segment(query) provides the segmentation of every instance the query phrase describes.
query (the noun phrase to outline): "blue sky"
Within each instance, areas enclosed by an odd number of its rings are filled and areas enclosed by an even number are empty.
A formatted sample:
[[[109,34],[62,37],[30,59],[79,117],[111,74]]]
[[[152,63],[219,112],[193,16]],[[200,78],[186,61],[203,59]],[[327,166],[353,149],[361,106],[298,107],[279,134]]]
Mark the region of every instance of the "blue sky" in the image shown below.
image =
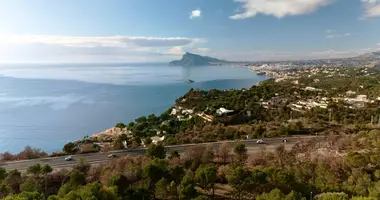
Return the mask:
[[[58,1],[42,0],[0,0],[0,62],[145,62],[166,61],[179,58],[186,51],[232,60],[268,60],[301,59],[355,56],[362,53],[379,50],[380,46],[380,0],[115,0],[111,1],[97,0],[62,0]]]

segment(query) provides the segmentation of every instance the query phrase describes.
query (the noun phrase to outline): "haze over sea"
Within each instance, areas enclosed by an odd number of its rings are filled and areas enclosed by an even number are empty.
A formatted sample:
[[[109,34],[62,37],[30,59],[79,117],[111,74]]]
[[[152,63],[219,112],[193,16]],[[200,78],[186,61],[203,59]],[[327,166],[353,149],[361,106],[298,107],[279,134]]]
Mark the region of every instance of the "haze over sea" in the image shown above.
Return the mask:
[[[159,114],[172,106],[176,99],[186,93],[190,88],[211,89],[226,89],[247,88],[266,78],[257,75],[246,68],[236,68],[224,66],[185,67],[169,66],[165,64],[0,64],[0,152],[8,151],[14,153],[21,151],[27,145],[40,148],[48,152],[61,150],[64,144],[104,130],[113,126],[118,122],[128,123],[138,117],[152,113]],[[192,84],[183,82],[188,79],[195,80]]]

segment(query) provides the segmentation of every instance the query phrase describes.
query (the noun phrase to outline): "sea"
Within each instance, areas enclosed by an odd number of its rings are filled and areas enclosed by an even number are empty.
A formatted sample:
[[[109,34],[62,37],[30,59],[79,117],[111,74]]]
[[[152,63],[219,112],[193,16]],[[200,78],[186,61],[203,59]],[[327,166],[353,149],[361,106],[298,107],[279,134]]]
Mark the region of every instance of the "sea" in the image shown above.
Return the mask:
[[[192,88],[198,88],[203,90],[216,89],[235,89],[248,88],[267,77],[257,75],[246,67],[218,66],[187,67],[169,66],[165,63],[111,64],[12,64],[0,64],[0,153],[5,152],[17,153],[21,151],[28,145],[35,148],[39,148],[47,152],[60,151],[65,143],[79,139],[85,136],[104,131],[119,122],[128,123],[141,116],[152,114],[158,115],[172,106],[177,98],[181,97]],[[186,83],[190,78],[195,83]]]

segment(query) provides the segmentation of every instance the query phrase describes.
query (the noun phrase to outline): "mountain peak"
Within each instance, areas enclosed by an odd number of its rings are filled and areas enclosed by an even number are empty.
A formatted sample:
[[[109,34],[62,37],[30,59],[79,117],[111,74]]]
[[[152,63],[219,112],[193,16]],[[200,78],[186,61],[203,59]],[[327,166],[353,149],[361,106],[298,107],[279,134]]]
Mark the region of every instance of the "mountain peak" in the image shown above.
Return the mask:
[[[203,56],[196,54],[188,52],[186,52],[182,57],[182,59],[180,60],[171,61],[170,64],[170,65],[179,66],[196,66],[213,65],[217,64],[226,63],[226,61],[206,56]]]

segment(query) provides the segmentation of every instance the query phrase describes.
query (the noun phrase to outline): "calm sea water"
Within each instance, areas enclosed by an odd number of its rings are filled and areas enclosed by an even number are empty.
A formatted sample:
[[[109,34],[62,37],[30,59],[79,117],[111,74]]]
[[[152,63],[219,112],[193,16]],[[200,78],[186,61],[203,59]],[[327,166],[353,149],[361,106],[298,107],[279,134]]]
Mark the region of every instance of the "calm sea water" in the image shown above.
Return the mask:
[[[27,145],[40,148],[48,152],[60,150],[65,143],[99,132],[113,126],[118,122],[128,123],[138,117],[152,113],[159,114],[167,109],[174,103],[176,99],[184,94],[191,88],[210,89],[214,88],[220,89],[246,88],[266,78],[257,75],[245,68],[237,68],[221,66],[187,67],[174,67],[163,64],[92,64],[75,64],[71,65],[53,64],[45,64],[41,65],[33,64],[0,64],[0,152],[9,151],[15,153],[20,151]],[[196,83],[188,84],[183,81],[191,78]]]

